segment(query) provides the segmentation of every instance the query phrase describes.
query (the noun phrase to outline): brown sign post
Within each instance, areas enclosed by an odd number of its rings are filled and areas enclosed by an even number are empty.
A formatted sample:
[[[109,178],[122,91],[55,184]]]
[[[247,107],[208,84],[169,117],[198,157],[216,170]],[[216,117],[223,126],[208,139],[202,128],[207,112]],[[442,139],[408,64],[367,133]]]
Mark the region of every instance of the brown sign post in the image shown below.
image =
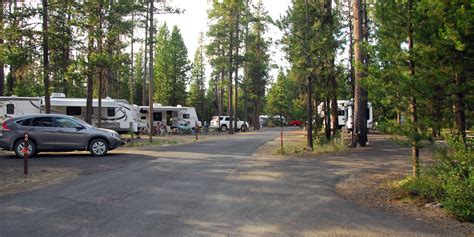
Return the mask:
[[[27,175],[28,175],[28,158],[30,150],[29,149],[29,138],[28,131],[26,131],[24,135],[24,147],[22,151],[24,156],[24,174]]]

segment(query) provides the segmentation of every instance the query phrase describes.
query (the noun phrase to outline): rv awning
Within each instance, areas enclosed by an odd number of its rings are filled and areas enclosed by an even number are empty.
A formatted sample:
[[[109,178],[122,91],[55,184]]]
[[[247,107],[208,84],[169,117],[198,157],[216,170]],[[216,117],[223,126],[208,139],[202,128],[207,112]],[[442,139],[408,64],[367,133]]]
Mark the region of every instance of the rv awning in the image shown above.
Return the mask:
[[[153,111],[155,112],[172,111],[183,111],[187,109],[182,107],[164,106],[160,106],[158,107],[153,107]],[[140,112],[142,113],[146,113],[148,111],[149,107],[147,106],[140,106]]]
[[[80,98],[51,98],[51,106],[62,107],[86,107],[86,99]],[[107,107],[120,107],[120,105],[116,103],[116,101],[112,99],[102,99],[101,103],[102,107],[106,108]],[[98,107],[98,100],[94,98],[93,103],[93,107]]]

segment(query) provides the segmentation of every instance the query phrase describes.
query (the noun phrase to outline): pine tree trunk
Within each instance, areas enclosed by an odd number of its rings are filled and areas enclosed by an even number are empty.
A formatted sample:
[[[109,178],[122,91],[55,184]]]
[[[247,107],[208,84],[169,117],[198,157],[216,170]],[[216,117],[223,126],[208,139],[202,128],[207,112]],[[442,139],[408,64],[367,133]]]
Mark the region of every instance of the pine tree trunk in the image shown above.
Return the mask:
[[[307,134],[307,151],[313,151],[313,108],[312,101],[313,103],[312,91],[313,93],[312,74],[306,76],[307,78]],[[307,70],[310,66],[311,62],[311,55],[309,55],[309,44],[310,40],[308,36],[308,32],[311,27],[309,23],[309,19],[307,9],[308,11],[308,0],[305,0],[305,22],[306,28],[304,38],[305,56]]]
[[[465,145],[466,145],[466,128],[465,109],[465,105],[464,103],[465,99],[465,95],[463,87],[464,87],[465,82],[465,78],[457,72],[454,72],[454,79],[457,90],[455,94],[454,106],[455,118],[455,122],[457,133],[462,139]]]
[[[149,12],[149,16],[150,20],[149,29],[149,93],[148,95],[149,109],[148,113],[149,117],[149,142],[152,143],[153,139],[152,135],[153,133],[153,126],[154,128],[153,121],[153,111],[154,77],[154,70],[153,66],[154,60],[153,61],[154,39],[154,24],[153,20],[154,12],[154,5],[153,0],[149,0],[150,7]]]
[[[130,89],[129,98],[130,104],[134,104],[134,90],[135,86],[134,74],[134,26],[132,26],[131,33],[131,74],[129,84],[129,91]],[[134,22],[134,15],[132,12],[132,22]]]
[[[234,32],[231,31],[229,39],[229,68],[228,89],[228,106],[229,126],[229,134],[233,134],[234,133],[233,124],[233,75],[233,69],[234,65],[233,61],[234,53],[233,55],[234,41]]]
[[[0,96],[4,96],[5,75],[4,66],[5,68],[5,66],[3,62],[1,63],[0,64]],[[4,12],[5,4],[3,0],[0,3],[0,21],[2,25],[2,27],[0,30],[1,31],[3,32],[4,18]],[[0,45],[3,46],[4,42],[4,41],[3,37],[0,37]]]
[[[147,49],[148,45],[149,17],[149,12],[148,10],[146,14],[145,25],[145,38],[144,57],[144,61],[143,65],[144,71],[143,75],[142,88],[142,105],[145,106],[147,105],[147,90],[146,92],[147,84],[146,86],[147,82],[148,74],[147,76],[148,70],[148,56]]]
[[[102,97],[104,88],[103,87],[104,82],[103,81],[103,69],[104,71],[103,65],[99,65],[99,79],[98,100],[98,121],[97,125],[100,129],[102,125]],[[103,18],[102,14],[103,4],[103,0],[99,0],[99,5],[98,10],[99,16],[98,37],[98,50],[99,54],[103,54],[103,43],[102,24]]]
[[[94,67],[91,62],[91,53],[92,55],[94,49],[93,48],[94,43],[93,40],[93,31],[92,27],[89,28],[88,36],[88,40],[87,61],[88,59],[87,68],[87,83],[86,104],[86,114],[85,121],[93,126],[92,122],[93,107],[93,83]]]
[[[46,0],[42,0],[43,10],[42,15],[43,39],[43,78],[44,88],[45,106],[45,110],[46,114],[50,114],[51,112],[50,94],[49,89],[50,91],[49,70],[49,58],[48,25],[48,1]]]
[[[237,131],[238,129],[237,123],[238,103],[238,88],[239,86],[238,79],[239,59],[238,61],[239,53],[239,46],[240,48],[239,41],[239,17],[240,15],[237,11],[236,15],[235,32],[235,69],[234,74],[235,72],[234,79],[235,83],[234,88],[235,91],[233,112],[234,124],[234,130]]]
[[[411,20],[412,12],[412,0],[408,0],[408,31],[409,60],[409,64],[410,74],[413,80],[415,74],[415,63],[413,57],[413,29]],[[415,139],[412,143],[412,173],[413,177],[419,177],[419,152],[418,141]],[[411,122],[412,122],[414,137],[417,137],[418,130],[417,107],[417,102],[415,96],[411,96],[410,101]]]
[[[364,76],[363,69],[363,63],[364,65],[363,57],[362,44],[363,38],[362,17],[361,0],[352,0],[353,14],[354,40],[354,61],[356,65],[355,70],[355,86],[354,109],[354,114],[353,121],[354,119],[353,130],[352,147],[362,146],[366,146],[367,136],[367,122],[366,115],[367,105],[366,92],[362,87],[361,82]]]

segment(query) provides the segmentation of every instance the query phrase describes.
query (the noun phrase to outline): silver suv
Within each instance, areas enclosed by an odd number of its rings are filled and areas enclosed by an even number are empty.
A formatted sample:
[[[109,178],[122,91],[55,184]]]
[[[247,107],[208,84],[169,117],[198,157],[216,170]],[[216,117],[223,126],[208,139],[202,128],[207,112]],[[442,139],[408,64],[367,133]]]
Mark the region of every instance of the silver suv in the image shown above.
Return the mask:
[[[93,156],[102,156],[106,155],[108,151],[116,148],[124,144],[118,133],[112,130],[96,128],[79,119],[70,116],[62,115],[45,114],[43,115],[28,115],[16,117],[8,120],[3,123],[0,132],[0,148],[7,150],[13,150],[18,157],[23,157],[26,150],[24,140],[25,131],[29,136],[28,153],[30,157],[42,151],[64,151],[89,150]]]

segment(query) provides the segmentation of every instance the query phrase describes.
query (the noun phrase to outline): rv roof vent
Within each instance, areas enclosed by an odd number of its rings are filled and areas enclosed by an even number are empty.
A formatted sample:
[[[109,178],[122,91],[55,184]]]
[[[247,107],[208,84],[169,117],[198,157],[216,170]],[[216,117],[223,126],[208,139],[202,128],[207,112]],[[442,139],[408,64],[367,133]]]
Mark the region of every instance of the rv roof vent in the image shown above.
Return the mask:
[[[11,95],[11,97],[19,97],[16,95]]]
[[[180,108],[183,106],[178,104],[177,107]]]
[[[54,98],[64,98],[67,96],[63,93],[52,93],[51,97]]]
[[[153,103],[153,106],[156,107],[160,107],[163,105],[159,103]]]
[[[107,96],[105,99],[112,99],[112,98]]]

